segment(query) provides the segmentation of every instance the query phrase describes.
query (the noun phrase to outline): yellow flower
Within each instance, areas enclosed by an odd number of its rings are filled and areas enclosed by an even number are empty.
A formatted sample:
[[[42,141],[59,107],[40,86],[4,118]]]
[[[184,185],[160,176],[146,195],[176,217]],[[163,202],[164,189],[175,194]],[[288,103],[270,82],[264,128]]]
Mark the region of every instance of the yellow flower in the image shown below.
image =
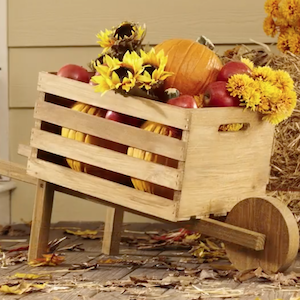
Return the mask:
[[[97,60],[97,64],[94,65],[94,67],[99,74],[105,76],[110,76],[111,72],[119,68],[120,68],[122,63],[116,58],[108,56],[110,55],[105,55],[103,59],[103,64],[102,64],[98,61]]]
[[[103,94],[102,95],[106,93],[108,91],[114,88],[112,82],[109,78],[110,77],[104,76],[93,76],[91,80],[96,84],[95,89],[94,87],[95,92],[99,92]]]
[[[142,27],[135,23],[124,21],[118,26],[117,26],[116,30],[114,27],[114,37],[118,40],[129,38],[134,38],[135,40],[139,40],[144,38],[146,31],[145,25]]]
[[[137,76],[139,74],[143,71],[143,60],[135,51],[129,52],[131,51],[127,51],[124,56],[122,60],[122,67],[124,67],[132,70],[133,72],[133,74]]]
[[[167,62],[167,56],[164,55],[164,51],[162,50],[157,53],[155,53],[154,47],[147,53],[141,50],[141,56],[143,60],[144,71],[138,77],[138,82],[140,83],[140,87],[149,90],[154,87],[160,82],[173,75],[173,73],[165,71],[165,67]]]
[[[279,5],[279,11],[280,13],[288,22],[290,24],[294,23],[300,16],[299,5],[299,1],[297,0],[281,0],[280,4]]]
[[[111,80],[114,87],[113,88],[113,89],[117,89],[120,88],[126,91],[127,92],[129,92],[130,89],[134,87],[136,83],[136,79],[131,72],[127,70],[127,72],[126,76],[123,77],[116,73],[116,71],[113,71],[112,74]]]
[[[272,17],[273,16],[267,16],[264,21],[263,26],[264,31],[268,36],[275,37],[276,33],[277,35],[277,30],[275,22]]]
[[[293,90],[294,86],[294,82],[292,78],[290,77],[289,73],[283,70],[275,70],[274,73],[274,77],[272,81],[273,84],[282,91]]]
[[[267,14],[273,16],[273,17],[277,17],[278,15],[278,7],[280,0],[267,0],[265,3],[264,8]]]
[[[273,85],[269,82],[260,81],[259,84],[260,86],[261,100],[257,108],[258,111],[264,114],[269,114],[277,111],[277,104],[279,103],[280,99],[282,93],[280,89]]]
[[[293,53],[297,55],[300,55],[300,34],[295,32],[295,34],[291,36],[290,35],[289,43],[290,51]]]
[[[252,71],[252,76],[255,80],[264,81],[273,81],[275,76],[274,71],[273,69],[267,66],[261,67],[260,66],[256,68]]]
[[[157,53],[155,53],[155,49],[153,48],[148,52],[146,53],[145,51],[141,50],[141,56],[143,60],[143,64],[146,65],[150,65],[154,67],[161,67],[159,66],[165,67],[167,63],[167,56],[164,55],[164,51],[162,50],[161,50]]]
[[[112,37],[112,30],[107,30],[106,28],[105,32],[102,31],[96,35],[99,40],[97,43],[103,48],[103,53],[107,52],[111,47],[114,43],[115,42],[113,38]]]
[[[229,92],[231,96],[236,97],[236,96],[240,98],[245,99],[249,98],[249,96],[251,92],[254,81],[254,80],[247,75],[245,74],[237,74],[230,77],[227,84],[227,89]]]
[[[254,69],[254,64],[250,59],[241,57],[241,62],[243,62],[245,64],[252,70]]]
[[[246,106],[246,108],[249,108],[254,111],[256,110],[257,104],[258,106],[261,100],[261,95],[258,89],[255,88],[255,83],[253,87],[250,91],[248,95],[248,98],[243,99],[242,105]]]
[[[277,109],[273,113],[266,115],[263,119],[275,125],[276,125],[283,121],[292,115],[292,114],[297,102],[297,95],[295,91],[287,91],[281,95],[277,104]]]
[[[289,37],[288,33],[281,33],[278,38],[277,47],[280,51],[284,53],[284,52],[289,51],[290,51],[289,42]]]

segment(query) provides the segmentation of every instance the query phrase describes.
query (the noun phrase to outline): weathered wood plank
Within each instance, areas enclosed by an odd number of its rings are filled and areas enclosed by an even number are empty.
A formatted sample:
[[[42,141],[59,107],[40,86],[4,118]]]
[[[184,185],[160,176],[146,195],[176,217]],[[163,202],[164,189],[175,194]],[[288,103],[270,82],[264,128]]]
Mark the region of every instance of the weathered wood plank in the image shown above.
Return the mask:
[[[33,128],[31,136],[31,146],[39,149],[65,157],[67,157],[84,163],[116,172],[132,177],[141,179],[173,189],[177,190],[180,189],[180,179],[182,175],[177,169],[150,162],[129,156],[126,154],[116,152],[111,150],[66,138]]]
[[[188,129],[189,119],[190,114],[188,109],[183,109],[179,107],[139,97],[126,97],[113,91],[109,91],[104,95],[95,92],[92,86],[86,83],[62,77],[45,72],[39,72],[38,89],[40,91],[87,104],[106,109],[111,110],[142,119],[148,120],[182,129]]]
[[[97,0],[90,1],[88,6],[79,0],[69,0],[49,2],[45,0],[10,0],[8,4],[8,41],[9,47],[44,46],[69,46],[74,45],[79,46],[95,45],[97,40],[95,34],[101,30],[108,29],[117,25],[125,19],[146,23],[148,29],[145,43],[158,43],[166,39],[179,37],[195,39],[202,34],[207,35],[214,43],[249,43],[250,38],[263,42],[273,41],[274,39],[267,37],[263,30],[263,21],[266,15],[262,0],[247,0],[243,1],[229,0],[225,2],[220,0],[202,1],[175,2],[170,0],[166,1],[152,0],[151,5],[145,0],[134,0],[129,4],[123,1],[107,2],[105,6],[105,16],[98,20],[96,26],[93,18],[95,12],[103,9]],[[147,6],[147,13],[144,12]],[[201,18],[198,17],[201,11]],[[19,9],[22,4],[22,10]]]
[[[168,220],[175,220],[175,207],[173,201],[151,194],[139,191],[132,188],[99,178],[97,178],[91,175],[79,172],[37,159],[32,158],[28,163],[28,171],[31,175],[52,183],[66,187],[83,193],[89,195],[135,210]]]

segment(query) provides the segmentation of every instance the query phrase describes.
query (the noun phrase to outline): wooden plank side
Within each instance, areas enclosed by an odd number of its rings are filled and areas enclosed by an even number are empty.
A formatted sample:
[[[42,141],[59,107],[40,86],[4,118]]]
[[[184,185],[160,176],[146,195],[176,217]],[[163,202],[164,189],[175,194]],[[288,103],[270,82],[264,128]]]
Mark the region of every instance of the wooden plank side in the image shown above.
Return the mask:
[[[274,126],[261,120],[259,115],[253,112],[245,112],[241,109],[237,108],[226,109],[222,108],[214,108],[209,112],[205,109],[195,111],[192,116],[190,136],[187,149],[187,153],[180,205],[179,219],[187,218],[191,216],[204,217],[210,214],[221,215],[227,212],[239,201],[245,198],[253,196],[260,196],[265,194],[266,185],[269,179],[270,163],[270,159],[273,140]],[[237,123],[250,123],[250,127],[246,130],[237,132],[218,132],[218,128],[220,124]]]
[[[45,181],[49,182],[90,195],[109,202],[152,215],[168,220],[173,221],[174,219],[175,210],[173,201],[151,194],[136,190],[132,188],[86,174],[78,172],[47,162],[33,158],[32,157],[28,162],[27,171],[32,176],[37,177]]]
[[[102,95],[100,93],[96,93],[91,85],[70,79],[61,77],[41,71],[39,75],[38,88],[39,91],[59,96],[106,109],[111,110],[139,118],[156,122],[182,129],[188,129],[189,114],[188,110],[156,101],[138,97],[125,97],[112,91]]]
[[[145,0],[133,0],[129,3],[119,0],[115,2],[106,2],[105,5],[96,0],[90,0],[87,6],[83,0],[66,0],[62,1],[54,0],[50,2],[45,0],[9,0],[8,5],[8,42],[10,47],[45,46],[79,46],[96,44],[97,40],[95,36],[99,31],[116,26],[125,19],[146,23],[148,29],[145,42],[158,43],[166,39],[178,37],[195,39],[202,33],[216,43],[248,43],[250,38],[263,42],[274,41],[274,39],[267,37],[263,30],[263,21],[266,16],[263,0],[246,0],[242,1],[230,0],[224,1],[220,0],[202,1],[195,0],[186,2],[168,0],[164,1],[152,0],[151,5]],[[98,11],[102,13],[95,23],[95,15]]]
[[[62,137],[62,136],[49,133],[41,130],[33,129],[31,137],[31,146],[52,153],[65,157],[67,157],[78,161],[126,175],[132,177],[141,179],[173,189],[178,190],[180,189],[180,184],[181,172],[177,169],[131,157],[127,155],[103,148]]]
[[[182,161],[184,160],[184,152],[186,143],[177,139],[161,135],[138,128],[102,118],[76,111],[49,103],[41,103],[36,105],[34,116],[36,119],[43,120],[50,123],[64,127],[69,128],[111,141],[130,146],[174,159]]]

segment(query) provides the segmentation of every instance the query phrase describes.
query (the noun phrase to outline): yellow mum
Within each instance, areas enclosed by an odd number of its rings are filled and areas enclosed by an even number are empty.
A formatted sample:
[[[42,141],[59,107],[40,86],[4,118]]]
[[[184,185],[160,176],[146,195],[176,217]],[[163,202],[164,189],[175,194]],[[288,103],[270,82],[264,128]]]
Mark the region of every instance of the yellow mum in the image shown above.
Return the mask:
[[[263,26],[264,31],[268,36],[275,37],[276,33],[277,35],[277,30],[276,26],[275,21],[274,21],[272,16],[267,16],[264,21]]]
[[[265,3],[264,8],[267,14],[272,16],[274,17],[278,17],[279,7],[278,8],[280,0],[267,0]]]
[[[254,64],[250,59],[241,57],[241,62],[243,62],[245,64],[252,70],[254,69]]]
[[[271,81],[271,83],[274,79],[275,74],[273,69],[267,66],[263,66],[265,67],[259,67],[255,68],[252,72],[252,76],[255,80],[264,81]]]
[[[296,33],[295,31],[295,34],[291,36],[290,35],[289,43],[290,51],[295,54],[298,55],[300,55],[300,33]]]
[[[294,86],[294,82],[292,78],[290,77],[289,73],[283,70],[275,70],[274,73],[274,77],[272,81],[273,84],[279,89],[283,91],[293,90]]]
[[[288,33],[281,33],[278,38],[277,47],[280,51],[284,53],[284,52],[289,51],[290,51],[289,41],[289,37]]]
[[[292,24],[296,22],[299,18],[300,17],[299,2],[298,0],[281,0],[280,2],[279,9],[279,13],[287,20],[289,24]]]
[[[236,96],[243,99],[247,99],[249,96],[251,92],[253,86],[254,80],[247,75],[245,74],[237,74],[230,77],[227,84],[227,89],[229,92],[231,96],[236,97]]]

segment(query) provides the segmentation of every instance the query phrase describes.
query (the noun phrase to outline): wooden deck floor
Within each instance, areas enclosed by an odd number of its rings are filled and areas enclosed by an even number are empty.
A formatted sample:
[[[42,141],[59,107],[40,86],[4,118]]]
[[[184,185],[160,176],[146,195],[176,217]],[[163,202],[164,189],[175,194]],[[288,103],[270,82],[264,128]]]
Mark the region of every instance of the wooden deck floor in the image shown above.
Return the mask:
[[[275,287],[273,282],[267,282],[256,278],[244,282],[240,282],[228,277],[204,279],[214,274],[209,263],[200,263],[186,250],[171,250],[167,249],[147,250],[137,250],[136,245],[130,246],[126,244],[122,245],[121,255],[109,259],[123,259],[119,263],[111,264],[106,264],[108,257],[101,254],[101,239],[86,239],[73,235],[66,235],[65,229],[103,229],[103,223],[72,223],[60,222],[52,226],[50,239],[69,237],[59,246],[64,247],[82,243],[81,247],[86,251],[74,252],[64,251],[66,258],[64,262],[58,266],[36,267],[28,266],[27,262],[0,268],[0,284],[4,285],[8,283],[13,284],[23,281],[12,277],[17,273],[46,274],[52,274],[52,278],[42,278],[32,281],[22,280],[27,284],[32,282],[39,283],[48,282],[48,287],[43,290],[17,295],[8,295],[0,292],[0,299],[67,300],[67,299],[98,300],[128,299],[133,300],[168,299],[176,300],[183,299],[234,299],[253,300],[259,296],[262,300],[283,299],[290,299],[294,297],[300,297],[300,287],[295,286],[283,287]],[[8,256],[13,255],[19,252],[6,252],[14,249],[28,245],[29,233],[29,226],[23,235],[9,236],[0,236],[0,243],[3,250],[2,264]],[[137,236],[143,232],[167,229],[165,224],[124,224],[124,235]],[[85,263],[94,264],[99,263],[96,269],[84,270],[69,270],[76,265]],[[300,259],[298,259],[288,271],[288,275],[292,271],[300,273]],[[199,268],[196,276],[189,275],[195,268]],[[14,230],[20,229],[24,230],[24,226],[14,226]],[[225,265],[230,265],[227,261],[217,263]],[[170,262],[177,268],[170,268]],[[20,252],[26,255],[26,251]],[[145,276],[149,280],[147,284]]]

